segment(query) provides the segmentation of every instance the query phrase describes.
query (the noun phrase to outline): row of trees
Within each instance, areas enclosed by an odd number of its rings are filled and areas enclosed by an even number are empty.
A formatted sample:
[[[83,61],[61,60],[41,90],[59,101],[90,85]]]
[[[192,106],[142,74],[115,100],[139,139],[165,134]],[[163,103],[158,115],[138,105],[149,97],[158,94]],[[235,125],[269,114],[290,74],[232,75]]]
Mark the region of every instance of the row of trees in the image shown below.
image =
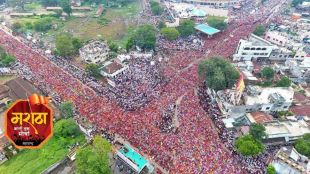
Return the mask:
[[[255,123],[251,125],[250,131],[248,135],[245,135],[238,138],[235,143],[235,148],[236,146],[237,151],[243,155],[248,156],[256,156],[263,152],[264,150],[264,146],[262,142],[262,139],[267,136],[265,132],[266,131],[265,127],[261,124],[257,124]]]
[[[264,84],[269,84],[268,86],[272,85],[272,81],[273,81],[275,73],[274,70],[270,67],[264,67],[261,72],[261,77],[265,79],[266,80]],[[291,86],[291,80],[286,76],[282,76],[280,80],[276,82],[275,86],[280,87],[287,87]]]
[[[52,18],[48,17],[43,17],[45,18],[41,18],[32,23],[31,22],[27,22],[24,24],[23,24],[19,22],[14,22],[12,25],[12,30],[15,32],[19,33],[24,31],[25,30],[30,30],[34,29],[36,31],[41,32],[45,32],[52,28]]]
[[[176,39],[180,36],[183,37],[187,37],[192,34],[193,34],[195,30],[194,28],[195,24],[194,21],[190,20],[186,20],[182,22],[181,22],[179,26],[176,28],[170,27],[166,27],[164,23],[160,23],[158,27],[160,28],[160,33],[167,39],[171,41]]]

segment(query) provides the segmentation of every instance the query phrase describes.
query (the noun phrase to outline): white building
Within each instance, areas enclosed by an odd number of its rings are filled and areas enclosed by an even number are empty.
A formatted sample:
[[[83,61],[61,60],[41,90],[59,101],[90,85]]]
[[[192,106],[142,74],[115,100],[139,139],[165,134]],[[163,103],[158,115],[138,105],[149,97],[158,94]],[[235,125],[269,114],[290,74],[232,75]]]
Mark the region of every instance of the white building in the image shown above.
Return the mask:
[[[109,50],[107,43],[99,41],[93,41],[86,45],[81,48],[80,48],[79,52],[81,60],[82,60],[87,63],[93,63],[97,64],[98,63],[102,63],[108,58]]]
[[[268,41],[253,34],[251,34],[250,38],[247,40],[240,39],[236,52],[233,56],[233,60],[236,61],[248,61],[261,59],[268,59],[270,56],[272,51],[279,48]]]
[[[288,41],[288,39],[287,35],[281,32],[273,31],[268,31],[265,35],[265,39],[270,42],[276,45],[284,47],[284,45],[285,47]]]
[[[242,96],[239,102],[233,94],[233,90],[226,90],[218,91],[216,100],[220,108],[224,115],[236,118],[242,116],[246,113],[254,112],[259,111],[270,113],[278,111],[286,111],[291,106],[293,99],[294,92],[292,88],[278,87],[274,87],[262,88],[258,86],[248,86]]]
[[[275,121],[263,124],[266,129],[267,138],[270,142],[272,140],[286,142],[292,142],[299,138],[300,138],[305,134],[310,133],[310,129],[307,123],[307,122],[302,119],[301,120],[291,121],[292,120],[286,121]]]
[[[294,148],[282,147],[277,153],[271,164],[275,169],[277,173],[286,174],[297,174],[310,173],[310,163],[309,159],[305,156],[298,153]]]

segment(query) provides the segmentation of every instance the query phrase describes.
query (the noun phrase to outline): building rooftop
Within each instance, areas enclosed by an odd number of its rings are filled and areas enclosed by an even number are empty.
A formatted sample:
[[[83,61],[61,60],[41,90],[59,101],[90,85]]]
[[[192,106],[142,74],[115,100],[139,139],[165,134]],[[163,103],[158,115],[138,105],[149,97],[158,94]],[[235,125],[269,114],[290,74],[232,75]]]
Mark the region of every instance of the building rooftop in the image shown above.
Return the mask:
[[[109,74],[113,74],[114,73],[124,67],[123,66],[123,65],[119,63],[118,63],[115,61],[111,63],[103,68],[103,72],[104,71]]]
[[[265,123],[264,125],[266,129],[266,134],[267,132],[268,137],[273,138],[274,136],[281,135],[286,135],[290,137],[299,137],[307,133],[310,133],[310,129],[307,123],[303,120],[300,120],[296,121],[289,121],[273,122]]]
[[[251,123],[262,123],[269,122],[273,120],[273,117],[270,115],[264,112],[254,112],[250,113],[247,113],[246,115],[248,119],[249,119]]]
[[[195,29],[200,31],[204,33],[209,35],[213,35],[220,32],[221,31],[217,29],[209,26],[210,25],[204,24],[198,24],[200,25],[196,25],[195,28]]]
[[[248,41],[252,43],[253,46],[276,46],[274,45],[270,42],[260,37],[253,34],[251,34],[251,35],[248,40]]]
[[[125,146],[123,147],[118,151],[137,166],[138,170],[139,173],[148,163],[148,161],[146,159],[133,149],[128,146]]]
[[[13,100],[22,99],[28,99],[28,95],[29,96],[32,94],[37,92],[37,90],[27,81],[19,77],[19,78],[14,79],[7,82],[6,82],[5,86],[6,85],[11,89],[10,92],[10,96]]]
[[[258,95],[246,95],[245,98],[245,104],[248,105],[261,104],[265,104],[272,103],[271,99],[275,98],[276,99],[283,100],[283,102],[287,102],[289,103],[293,101],[293,98],[294,92],[292,88],[278,87],[269,87],[267,88],[260,88],[260,91]]]

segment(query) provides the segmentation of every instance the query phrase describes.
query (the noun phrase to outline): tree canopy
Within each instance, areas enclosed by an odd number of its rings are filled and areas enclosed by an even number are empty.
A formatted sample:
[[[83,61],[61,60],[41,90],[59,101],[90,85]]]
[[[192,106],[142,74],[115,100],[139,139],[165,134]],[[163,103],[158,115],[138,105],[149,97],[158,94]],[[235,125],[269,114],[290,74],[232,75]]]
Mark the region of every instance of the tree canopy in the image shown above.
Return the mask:
[[[110,50],[116,53],[118,52],[119,47],[115,42],[111,41],[109,41],[108,44]]]
[[[306,133],[308,134],[304,134],[302,138],[298,139],[295,143],[295,148],[299,153],[308,157],[309,159],[310,157],[310,133]]]
[[[260,141],[264,138],[263,137],[267,136],[265,127],[261,124],[253,123],[250,128],[250,132],[249,132],[252,137],[257,140]]]
[[[151,1],[150,4],[152,13],[154,14],[152,15],[161,15],[163,11],[163,9],[158,2],[154,1]]]
[[[256,26],[256,27],[253,33],[254,34],[258,36],[263,36],[265,32],[265,30],[266,30],[264,26],[260,25]]]
[[[57,53],[61,56],[67,57],[72,55],[76,53],[81,46],[82,48],[82,42],[77,38],[75,38],[71,35],[67,33],[63,33],[56,36],[56,43],[55,41],[56,49]]]
[[[145,50],[150,50],[155,48],[156,39],[156,35],[155,28],[151,25],[140,25],[134,34],[133,37],[134,43],[142,49]]]
[[[263,152],[264,148],[263,144],[259,141],[255,140],[251,135],[246,135],[241,137],[240,137],[236,140],[235,145],[238,152],[245,156],[256,156]]]
[[[267,170],[267,174],[276,174],[276,170],[275,169],[272,165],[268,165]]]
[[[273,79],[274,75],[274,70],[270,67],[264,67],[261,72],[261,75],[262,77],[268,79],[266,80],[270,80]]]
[[[182,22],[181,22],[179,26],[178,25],[177,29],[179,32],[182,38],[183,37],[187,37],[192,34],[194,33],[195,29],[194,30],[195,25],[194,21],[190,20],[186,20]]]
[[[93,174],[112,174],[111,170],[109,166],[109,158],[108,154],[111,153],[112,148],[111,144],[101,137],[97,135],[98,136],[95,136],[92,144],[82,148],[77,151],[76,159],[77,173],[80,174],[84,174],[88,173]]]
[[[70,0],[60,0],[60,7],[62,7],[63,12],[65,12],[69,17],[71,15],[72,11],[71,4]]]
[[[63,102],[61,103],[59,108],[60,112],[60,116],[63,118],[72,118],[74,115],[74,106],[72,102],[66,101],[67,102]]]
[[[201,62],[198,67],[198,72],[201,77],[205,79],[206,82],[209,87],[215,90],[221,90],[233,87],[240,75],[238,71],[232,65],[232,64],[223,58],[219,57],[213,57],[209,59]]]
[[[279,87],[290,87],[291,85],[291,80],[287,77],[286,76],[282,76],[280,80],[277,82],[276,86]]]
[[[16,60],[14,56],[10,55],[1,47],[0,48],[0,67],[7,67],[13,64]]]
[[[167,27],[165,23],[162,21],[160,21],[157,27],[159,29],[161,29]]]
[[[223,20],[225,19],[210,18],[208,18],[207,21],[208,25],[219,30],[223,30],[227,28],[227,23]]]
[[[86,69],[86,71],[89,75],[94,77],[97,78],[101,77],[100,70],[100,66],[96,64],[91,63],[91,64],[86,65],[85,71]]]
[[[57,122],[59,124],[55,124],[54,131],[54,135],[58,137],[62,137],[66,138],[69,137],[73,137],[77,136],[81,134],[81,132],[75,122],[72,118],[68,118],[70,119],[62,119]]]
[[[47,30],[51,29],[52,25],[52,21],[51,18],[42,18],[38,20],[33,23],[33,26],[36,31],[42,32],[46,32]]]
[[[160,31],[161,34],[167,39],[171,41],[176,39],[178,38],[180,34],[176,28],[169,28],[165,27],[167,28],[162,28]]]

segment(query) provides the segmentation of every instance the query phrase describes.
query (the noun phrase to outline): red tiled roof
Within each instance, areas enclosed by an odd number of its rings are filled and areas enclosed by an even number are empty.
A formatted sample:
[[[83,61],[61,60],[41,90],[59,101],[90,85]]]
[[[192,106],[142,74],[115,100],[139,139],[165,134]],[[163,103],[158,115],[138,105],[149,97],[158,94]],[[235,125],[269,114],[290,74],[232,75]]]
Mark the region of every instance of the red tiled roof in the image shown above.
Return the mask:
[[[302,116],[306,116],[310,117],[310,105],[301,105],[299,106],[294,106],[290,108],[290,109],[294,114],[298,116],[298,115]]]
[[[254,119],[256,123],[263,123],[268,122],[273,120],[273,117],[270,115],[264,112],[253,112],[251,113],[250,113],[253,118]]]

